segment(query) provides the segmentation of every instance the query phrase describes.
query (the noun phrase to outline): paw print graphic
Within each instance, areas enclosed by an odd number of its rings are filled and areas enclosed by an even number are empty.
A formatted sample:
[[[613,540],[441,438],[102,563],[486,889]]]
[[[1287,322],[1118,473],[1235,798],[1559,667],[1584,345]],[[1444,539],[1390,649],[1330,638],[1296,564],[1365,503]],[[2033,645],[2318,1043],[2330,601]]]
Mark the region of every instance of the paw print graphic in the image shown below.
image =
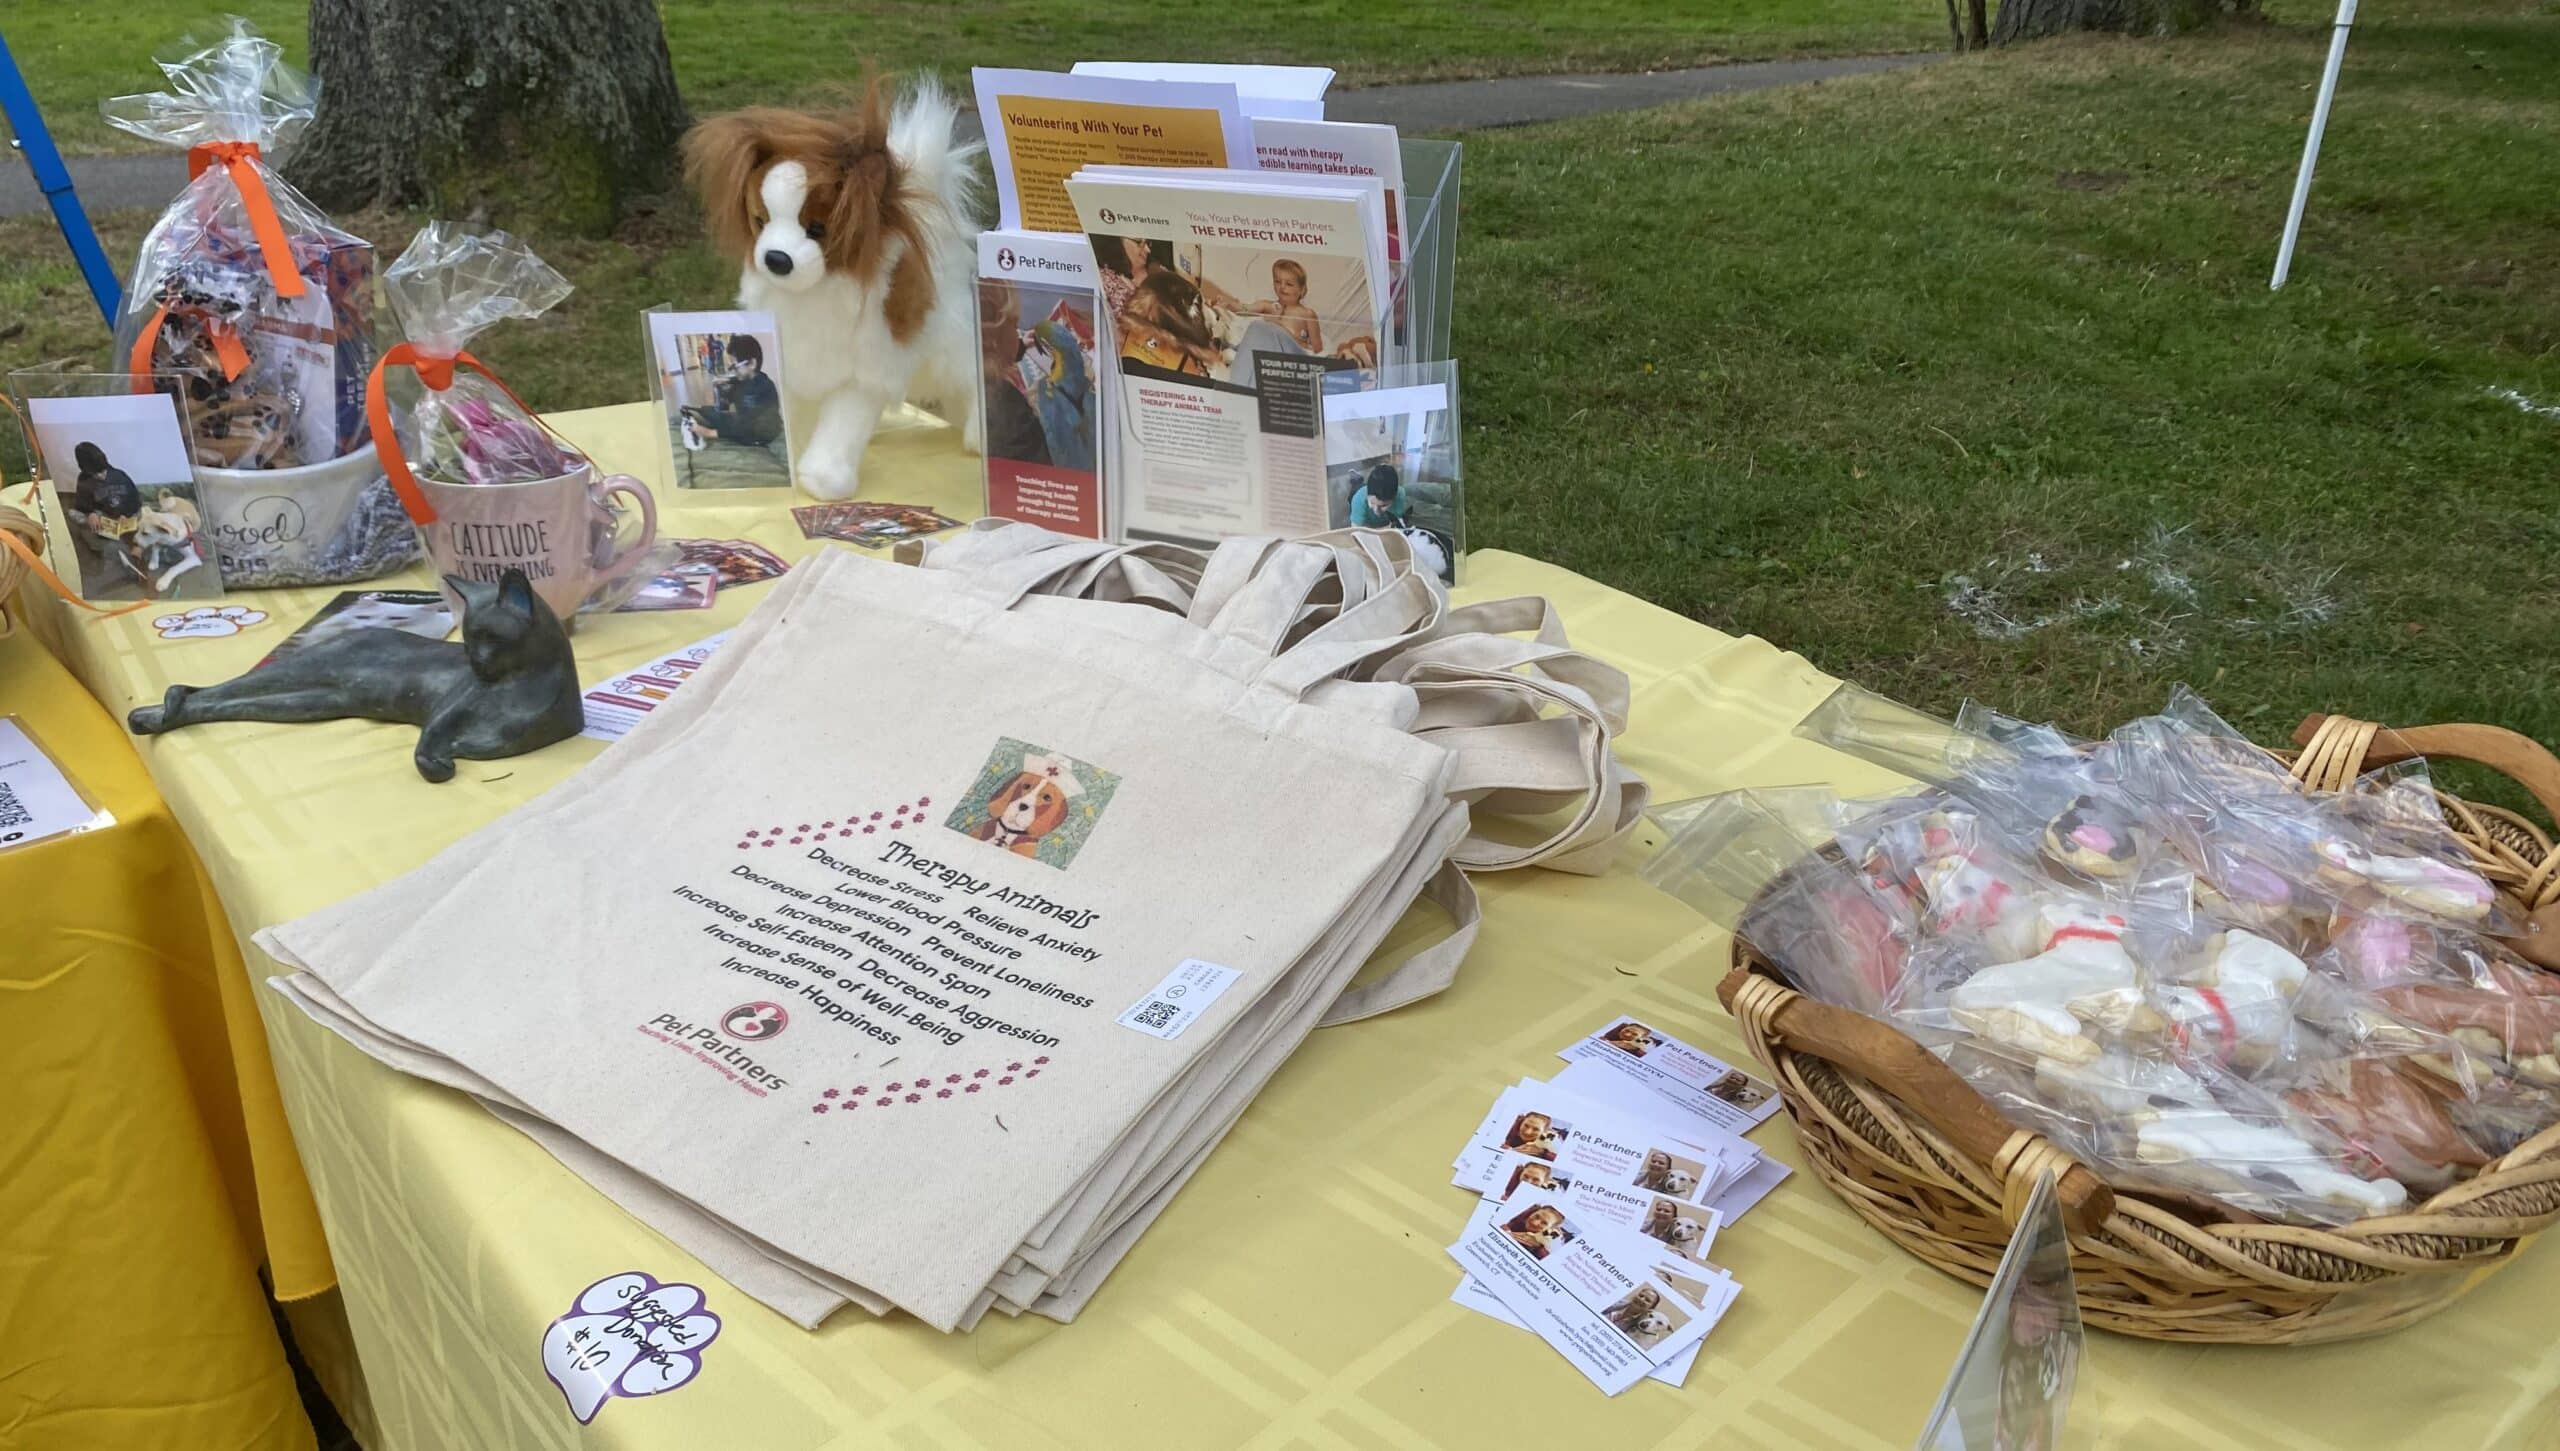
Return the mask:
[[[152,624],[161,639],[219,638],[235,635],[247,628],[265,622],[269,617],[266,611],[243,606],[226,605],[218,607],[204,606],[153,618]]]
[[[905,1102],[911,1104],[919,1102],[922,1099],[919,1093],[910,1092],[903,1097]]]
[[[997,1081],[998,1086],[1010,1086],[1014,1081],[1013,1077],[1009,1076],[1000,1077]]]
[[[982,1085],[975,1082],[967,1084],[964,1091],[970,1094],[974,1094],[980,1091]]]
[[[949,1099],[952,1095],[952,1091],[948,1088],[938,1089],[936,1095],[937,1099]]]
[[[825,1099],[832,1100],[841,1096],[840,1090],[830,1088],[822,1091],[821,1097]]]
[[[830,1111],[830,1105],[824,1102],[811,1105],[810,1111],[814,1114],[824,1114]]]

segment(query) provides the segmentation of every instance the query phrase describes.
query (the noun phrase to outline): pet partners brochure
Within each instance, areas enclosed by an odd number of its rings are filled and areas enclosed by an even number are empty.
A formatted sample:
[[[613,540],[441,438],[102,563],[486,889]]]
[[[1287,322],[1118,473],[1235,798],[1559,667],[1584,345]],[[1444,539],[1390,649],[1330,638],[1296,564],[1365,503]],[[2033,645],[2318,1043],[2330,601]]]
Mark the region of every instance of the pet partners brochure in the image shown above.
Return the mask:
[[[1144,180],[1123,174],[1069,179],[1068,187],[1095,253],[1106,318],[1105,373],[1117,520],[1122,536],[1199,543],[1240,535],[1318,533],[1328,524],[1323,397],[1333,389],[1371,387],[1383,358],[1382,308],[1387,280],[1381,188],[1375,178],[1336,183],[1296,179],[1210,181],[1174,173]]]
[[[1104,392],[1099,366],[1098,286],[1093,251],[1082,235],[990,230],[978,238],[978,310],[981,340],[986,513],[1087,539],[1112,537],[1099,472]]]
[[[1254,167],[1254,138],[1233,84],[1140,80],[979,67],[972,71],[976,104],[997,189],[1000,228],[1072,233],[1083,230],[1063,186],[1084,164],[1115,163],[1154,167]]]

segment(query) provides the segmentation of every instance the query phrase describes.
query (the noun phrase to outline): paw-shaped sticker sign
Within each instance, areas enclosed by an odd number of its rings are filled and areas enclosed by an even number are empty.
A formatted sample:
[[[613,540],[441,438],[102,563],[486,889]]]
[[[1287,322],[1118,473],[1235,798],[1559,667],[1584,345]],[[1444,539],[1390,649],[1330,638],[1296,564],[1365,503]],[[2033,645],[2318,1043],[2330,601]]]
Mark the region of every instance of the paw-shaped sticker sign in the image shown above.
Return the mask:
[[[162,639],[219,638],[234,635],[251,626],[265,622],[269,617],[266,611],[242,606],[202,606],[182,612],[158,616],[151,622]]]
[[[580,1424],[591,1423],[610,1398],[655,1396],[680,1388],[699,1375],[701,1351],[718,1335],[722,1322],[704,1309],[704,1294],[691,1284],[659,1282],[643,1272],[630,1271],[600,1279],[581,1293],[570,1311],[551,1323],[541,1341],[545,1373],[559,1387]]]

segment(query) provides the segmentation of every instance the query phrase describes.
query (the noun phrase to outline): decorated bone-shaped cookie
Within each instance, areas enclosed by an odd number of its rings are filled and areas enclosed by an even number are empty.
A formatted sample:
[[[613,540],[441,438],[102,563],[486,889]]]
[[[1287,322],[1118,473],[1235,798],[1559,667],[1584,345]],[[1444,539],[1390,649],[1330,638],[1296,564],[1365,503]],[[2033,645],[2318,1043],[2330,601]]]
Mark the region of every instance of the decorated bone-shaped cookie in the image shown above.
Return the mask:
[[[2428,1190],[2443,1187],[2459,1175],[2485,1167],[2491,1156],[2461,1131],[2438,1098],[2396,1058],[2366,1057],[2336,1060],[2323,1066],[2313,1079],[2285,1095],[2290,1107],[2327,1127],[2347,1143],[2357,1167],[2376,1176],[2387,1175]]]
[[[2089,1113],[2117,1119],[2130,1127],[2170,1109],[2212,1105],[2211,1095],[2201,1082],[2167,1059],[2111,1051],[2088,1063],[2072,1063],[2050,1058],[2039,1059],[2034,1066],[2037,1089],[2049,1098]]]
[[[2389,900],[2423,913],[2458,922],[2475,922],[2487,917],[2495,902],[2495,893],[2488,881],[2470,870],[2430,857],[2373,853],[2340,838],[2324,838],[2314,846],[2326,873],[2344,887],[2369,886]]]
[[[2311,1144],[2285,1128],[2248,1123],[2219,1108],[2200,1106],[2167,1112],[2137,1126],[2136,1155],[2142,1162],[2174,1171],[2189,1170],[2261,1193],[2295,1193],[2364,1216],[2398,1209],[2408,1202],[2407,1189],[2395,1179],[2365,1180],[2328,1164]]]
[[[2292,1023],[2292,1000],[2309,973],[2302,960],[2281,946],[2247,931],[2233,929],[2214,938],[2201,968],[2183,981],[2161,988],[2157,1001],[2179,1046],[2200,1049],[2247,1070],[2262,1067],[2280,1052]]]
[[[2038,911],[2043,950],[2033,957],[1983,968],[1951,992],[1948,1005],[1957,1022],[1978,1036],[2017,1051],[2029,1059],[2050,1057],[2066,1063],[2090,1063],[2099,1056],[2101,1046],[2082,1031],[2085,1023],[2117,1032],[2158,1030],[2161,1020],[2145,1001],[2138,966],[2122,945],[2124,919],[2051,903]]]
[[[2077,797],[2045,826],[2039,843],[2046,858],[2068,869],[2093,878],[2111,880],[2130,876],[2138,863],[2142,841],[2140,829],[2127,813],[2085,794]]]

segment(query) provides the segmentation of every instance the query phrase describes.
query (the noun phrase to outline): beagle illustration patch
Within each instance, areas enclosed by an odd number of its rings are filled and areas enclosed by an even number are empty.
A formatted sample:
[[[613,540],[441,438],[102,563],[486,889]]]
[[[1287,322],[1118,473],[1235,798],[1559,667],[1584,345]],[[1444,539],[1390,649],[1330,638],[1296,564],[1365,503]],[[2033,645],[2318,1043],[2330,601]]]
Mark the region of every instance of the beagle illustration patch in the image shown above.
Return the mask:
[[[1118,788],[1118,774],[1010,737],[1000,738],[983,767],[944,824],[967,837],[1064,870],[1077,855]]]

